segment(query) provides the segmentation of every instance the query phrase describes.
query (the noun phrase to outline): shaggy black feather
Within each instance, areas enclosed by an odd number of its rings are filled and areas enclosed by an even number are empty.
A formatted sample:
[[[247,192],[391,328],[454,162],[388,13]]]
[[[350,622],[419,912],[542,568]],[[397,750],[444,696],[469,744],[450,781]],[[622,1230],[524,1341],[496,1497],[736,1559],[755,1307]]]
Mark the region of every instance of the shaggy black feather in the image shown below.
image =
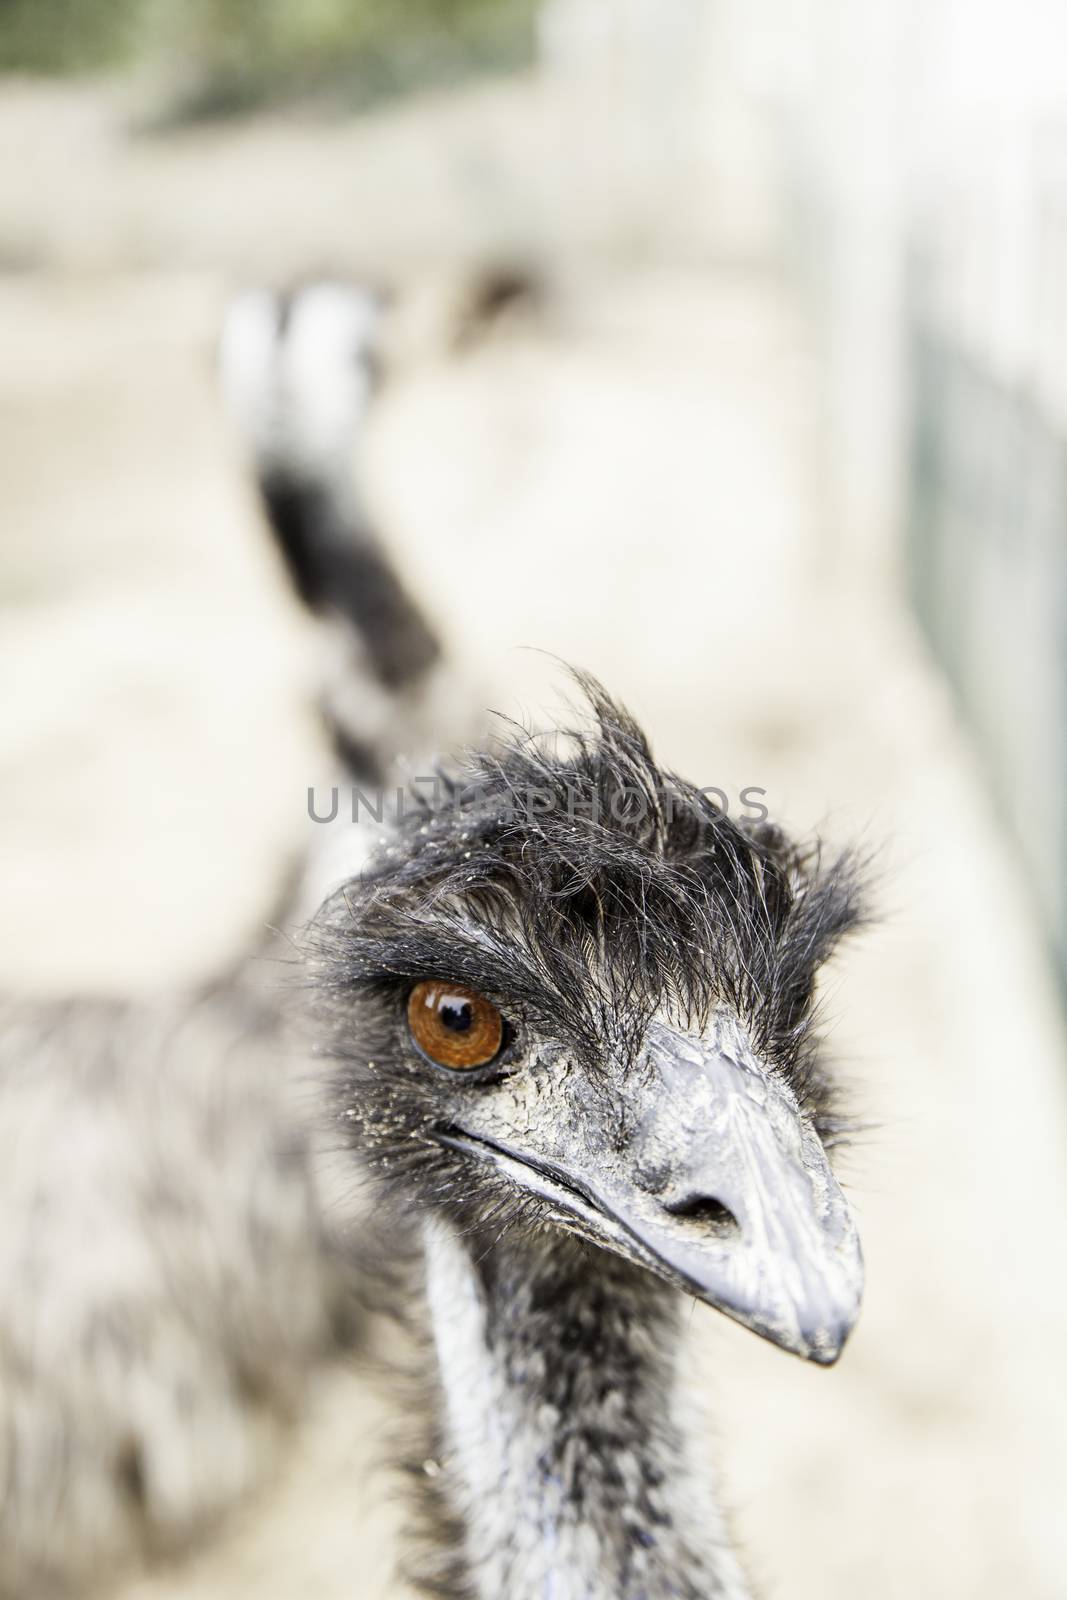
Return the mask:
[[[699,1026],[719,1003],[729,1005],[746,1026],[756,1050],[790,1077],[806,1108],[817,1117],[827,1109],[828,1087],[817,1069],[812,1004],[816,974],[839,940],[861,920],[859,873],[848,854],[826,862],[819,846],[798,847],[772,824],[733,820],[691,784],[657,767],[641,729],[594,680],[579,676],[595,715],[594,727],[548,740],[519,731],[442,783],[443,796],[435,805],[422,798],[359,881],[348,885],[326,905],[313,930],[311,947],[320,993],[336,997],[330,1049],[342,1059],[363,1059],[365,1032],[351,1008],[369,1001],[384,1063],[396,1053],[388,1038],[391,997],[422,977],[444,976],[479,989],[500,1003],[505,1016],[521,1012],[579,1051],[590,1071],[632,1063],[647,1020],[664,1007],[686,1026]]]

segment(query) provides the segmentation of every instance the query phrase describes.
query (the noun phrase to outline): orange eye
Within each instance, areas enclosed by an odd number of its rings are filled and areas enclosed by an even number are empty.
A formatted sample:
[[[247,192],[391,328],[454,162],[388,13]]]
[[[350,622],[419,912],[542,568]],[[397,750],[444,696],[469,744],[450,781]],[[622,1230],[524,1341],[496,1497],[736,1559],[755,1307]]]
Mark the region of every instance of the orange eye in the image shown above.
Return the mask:
[[[416,1044],[436,1064],[458,1070],[468,1070],[487,1065],[499,1053],[504,1033],[503,1019],[495,1007],[475,991],[464,986],[435,980],[417,983],[409,996],[407,1010],[410,1032]]]

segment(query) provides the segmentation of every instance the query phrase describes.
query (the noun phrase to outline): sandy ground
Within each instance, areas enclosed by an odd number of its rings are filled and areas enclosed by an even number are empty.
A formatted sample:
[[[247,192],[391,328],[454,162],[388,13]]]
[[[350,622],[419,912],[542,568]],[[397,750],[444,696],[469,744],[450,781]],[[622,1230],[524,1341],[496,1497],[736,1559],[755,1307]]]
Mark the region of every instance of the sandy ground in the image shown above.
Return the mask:
[[[818,384],[809,331],[780,275],[722,252],[658,251],[582,209],[580,189],[547,204],[561,144],[523,88],[440,99],[353,125],[262,124],[162,143],[124,141],[105,97],[16,88],[0,104],[9,150],[0,186],[9,274],[0,281],[0,463],[5,503],[0,650],[8,689],[0,706],[1,956],[5,980],[40,989],[141,987],[215,971],[264,921],[281,861],[302,839],[305,787],[326,775],[303,705],[309,644],[267,551],[212,390],[210,353],[220,307],[233,280],[309,267],[397,266],[414,282],[481,246],[533,234],[569,241],[554,309],[458,360],[416,346],[386,394],[367,441],[367,479],[407,573],[494,705],[540,715],[558,703],[559,671],[531,645],[594,669],[644,720],[664,761],[730,795],[759,784],[782,821],[877,845],[883,920],[840,965],[827,1000],[835,1047],[872,1131],[844,1160],[869,1259],[868,1306],[844,1360],[831,1374],[800,1366],[704,1311],[693,1316],[691,1341],[739,1529],[767,1594],[810,1600],[925,1596],[1041,1600],[1067,1595],[1067,1397],[1060,1377],[1067,1322],[1062,1236],[1067,1204],[1067,1084],[1058,998],[1014,867],[951,708],[902,608],[885,582],[828,562],[816,479]],[[189,1563],[123,1587],[121,1600],[363,1600],[399,1592],[389,1577],[395,1510],[381,1460],[388,1408],[352,1370],[322,1373],[292,1450],[258,1498]]]

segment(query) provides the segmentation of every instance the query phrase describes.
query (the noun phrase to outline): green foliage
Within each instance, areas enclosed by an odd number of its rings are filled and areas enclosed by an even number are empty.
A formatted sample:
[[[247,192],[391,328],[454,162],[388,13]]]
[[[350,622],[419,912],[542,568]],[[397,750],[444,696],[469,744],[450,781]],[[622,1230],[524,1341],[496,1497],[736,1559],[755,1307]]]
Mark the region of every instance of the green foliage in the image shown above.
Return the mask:
[[[170,55],[187,59],[192,88],[181,109],[188,115],[225,113],[267,100],[328,91],[357,103],[416,84],[455,77],[475,66],[518,58],[528,51],[533,0],[306,0],[298,5],[289,0],[195,0],[179,5],[157,0],[157,23]]]
[[[48,74],[71,72],[113,64],[131,53],[143,0],[0,0],[0,70]]]
[[[420,83],[456,76],[477,66],[522,59],[529,53],[535,0],[0,0],[0,68],[46,72],[68,72],[145,59],[172,69],[180,88],[175,109],[180,116],[236,112],[267,100],[328,91],[358,101]]]

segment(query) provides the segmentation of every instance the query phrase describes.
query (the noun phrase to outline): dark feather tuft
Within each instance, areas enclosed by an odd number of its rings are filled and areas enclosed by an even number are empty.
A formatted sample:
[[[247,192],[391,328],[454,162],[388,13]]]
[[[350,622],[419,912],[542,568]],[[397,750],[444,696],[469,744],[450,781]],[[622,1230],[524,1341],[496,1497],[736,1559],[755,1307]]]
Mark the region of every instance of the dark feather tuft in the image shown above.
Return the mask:
[[[692,785],[657,767],[642,730],[593,678],[576,675],[592,709],[592,725],[547,737],[512,728],[490,753],[470,758],[452,777],[436,805],[425,802],[405,819],[361,880],[350,884],[327,904],[314,927],[311,946],[321,992],[337,1000],[333,1047],[345,1057],[355,1037],[350,1002],[425,977],[445,975],[508,1001],[567,1039],[592,1071],[630,1062],[652,1015],[664,1008],[684,1026],[699,1027],[719,1004],[729,1006],[745,1024],[756,1050],[791,1078],[808,1109],[833,1121],[812,1038],[812,1000],[817,971],[862,916],[857,867],[847,854],[826,860],[819,846],[797,847],[776,826],[735,821]]]

